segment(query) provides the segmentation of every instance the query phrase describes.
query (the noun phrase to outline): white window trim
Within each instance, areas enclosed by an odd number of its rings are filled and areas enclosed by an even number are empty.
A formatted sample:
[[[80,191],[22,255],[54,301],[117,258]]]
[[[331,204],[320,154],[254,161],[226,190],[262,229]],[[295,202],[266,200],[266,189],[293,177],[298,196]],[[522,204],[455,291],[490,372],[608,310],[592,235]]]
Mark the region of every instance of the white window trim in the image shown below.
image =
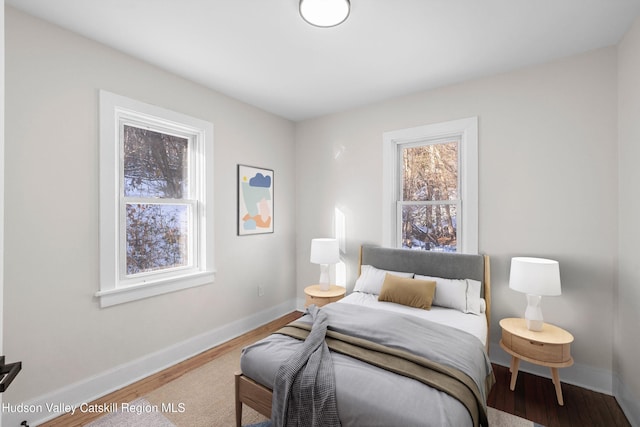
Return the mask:
[[[110,306],[192,287],[204,285],[213,282],[215,278],[214,257],[213,178],[213,125],[209,122],[188,116],[101,90],[99,96],[100,102],[100,289],[96,294],[102,307]],[[119,121],[122,115],[129,117],[134,116],[156,124],[166,124],[171,127],[184,129],[185,132],[194,134],[200,147],[196,167],[200,190],[198,196],[201,200],[201,208],[198,213],[199,230],[198,238],[198,268],[180,270],[167,274],[163,273],[144,275],[137,281],[120,278],[120,255],[118,249],[120,242],[120,172]]]
[[[460,137],[460,149],[459,158],[461,163],[460,174],[460,197],[462,201],[462,220],[459,225],[462,239],[460,253],[478,254],[478,121],[476,117],[462,119],[387,132],[383,133],[383,183],[382,242],[385,247],[397,247],[397,203],[399,190],[398,149],[400,145],[413,143],[417,141],[452,137]]]

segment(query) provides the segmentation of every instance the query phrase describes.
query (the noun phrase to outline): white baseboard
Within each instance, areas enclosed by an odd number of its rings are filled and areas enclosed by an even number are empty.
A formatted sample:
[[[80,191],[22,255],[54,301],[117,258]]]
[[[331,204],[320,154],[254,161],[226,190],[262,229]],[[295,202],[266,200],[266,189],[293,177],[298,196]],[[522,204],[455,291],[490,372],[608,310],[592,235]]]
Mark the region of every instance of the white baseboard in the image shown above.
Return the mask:
[[[575,363],[570,367],[559,369],[560,381],[594,391],[610,395],[613,395],[613,375],[611,371],[582,364]],[[490,351],[490,358],[492,362],[502,366],[510,366],[511,356],[501,349],[497,342],[491,342]],[[546,378],[551,378],[550,368],[533,364],[523,361],[520,365],[520,371],[531,373]]]
[[[634,427],[640,427],[640,403],[640,396],[634,396],[632,392],[621,379],[617,374],[614,378],[614,395],[618,403],[622,409],[631,425]]]
[[[52,404],[72,405],[77,408],[83,403],[87,403],[172,366],[189,358],[241,335],[297,309],[298,299],[292,299],[279,305],[225,325],[125,364],[113,368],[107,371],[39,397],[23,404],[28,406],[15,410],[2,411],[2,419],[0,424],[6,426],[19,426],[24,419],[33,427],[63,414],[61,410],[51,410],[46,406]]]

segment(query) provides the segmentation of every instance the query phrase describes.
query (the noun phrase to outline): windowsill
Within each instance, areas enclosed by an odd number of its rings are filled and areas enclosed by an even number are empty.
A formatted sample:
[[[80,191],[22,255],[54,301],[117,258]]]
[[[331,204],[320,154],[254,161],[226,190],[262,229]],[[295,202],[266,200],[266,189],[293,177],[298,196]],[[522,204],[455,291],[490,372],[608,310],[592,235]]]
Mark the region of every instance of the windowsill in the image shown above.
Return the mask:
[[[163,294],[193,287],[195,287],[213,283],[215,279],[215,271],[206,271],[184,276],[147,283],[99,291],[95,294],[100,300],[100,306],[102,308]]]

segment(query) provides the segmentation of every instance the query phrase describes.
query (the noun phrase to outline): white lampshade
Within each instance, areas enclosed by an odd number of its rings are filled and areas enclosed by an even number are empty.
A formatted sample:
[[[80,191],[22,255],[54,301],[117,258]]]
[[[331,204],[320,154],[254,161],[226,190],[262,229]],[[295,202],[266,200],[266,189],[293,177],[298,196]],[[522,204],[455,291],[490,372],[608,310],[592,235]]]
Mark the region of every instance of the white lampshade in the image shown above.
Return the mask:
[[[340,262],[339,253],[339,244],[337,239],[329,238],[318,238],[312,239],[311,248],[310,262],[322,265],[321,266],[321,272],[319,280],[320,289],[327,291],[330,287],[329,268],[329,264],[334,264]]]
[[[315,238],[317,239],[312,239],[311,246],[310,262],[317,264],[334,264],[339,262],[339,247],[337,239],[329,238]]]
[[[511,267],[509,285],[511,289],[528,294],[542,296],[556,296],[561,295],[561,286],[559,270],[559,263],[556,261],[542,258],[520,257],[516,257],[511,259]]]
[[[510,288],[527,294],[527,300],[528,304],[525,313],[525,319],[528,329],[534,331],[542,331],[544,322],[540,305],[541,300],[541,296],[556,296],[561,294],[561,287],[559,269],[559,264],[557,261],[539,258],[521,257],[512,258],[509,283]]]
[[[346,20],[350,12],[350,0],[300,0],[299,5],[299,10],[300,14],[305,21],[312,25],[320,27],[330,27],[338,25]]]

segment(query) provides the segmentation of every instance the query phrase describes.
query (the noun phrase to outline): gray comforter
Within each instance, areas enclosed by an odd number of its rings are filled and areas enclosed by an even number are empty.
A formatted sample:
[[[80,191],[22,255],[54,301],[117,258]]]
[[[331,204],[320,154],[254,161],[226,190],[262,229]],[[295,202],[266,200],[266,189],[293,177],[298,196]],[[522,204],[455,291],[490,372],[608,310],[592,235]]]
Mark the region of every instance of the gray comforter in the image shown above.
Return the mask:
[[[409,378],[401,376],[337,353],[331,353],[335,375],[336,397],[340,421],[343,426],[472,426],[472,421],[468,411],[458,400],[442,392]],[[477,384],[484,403],[488,391],[485,386],[485,379],[492,375],[491,366],[482,344],[478,339],[462,331],[416,318],[344,303],[327,305],[321,309],[328,315],[330,330],[368,340],[393,348],[410,352],[464,372]],[[244,349],[240,367],[244,374],[269,388],[273,388],[276,373],[283,362],[301,349],[305,342],[284,335],[274,334]],[[311,323],[311,317],[307,314],[301,320]]]

